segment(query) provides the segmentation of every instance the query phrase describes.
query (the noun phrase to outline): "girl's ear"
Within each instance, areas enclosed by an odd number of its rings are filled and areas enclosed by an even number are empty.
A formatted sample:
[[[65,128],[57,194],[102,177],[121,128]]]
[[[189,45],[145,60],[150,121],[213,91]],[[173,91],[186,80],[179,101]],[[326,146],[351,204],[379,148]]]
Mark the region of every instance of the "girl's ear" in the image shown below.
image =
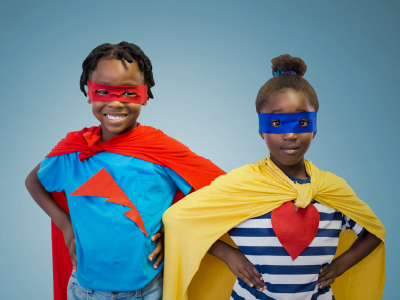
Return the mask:
[[[146,102],[141,105],[145,106],[147,105],[147,102]]]
[[[315,138],[316,134],[316,132],[313,133],[313,138]]]
[[[259,133],[261,138],[264,139],[264,137],[262,133],[260,131]]]
[[[89,104],[92,104],[92,101],[90,99],[86,102]]]

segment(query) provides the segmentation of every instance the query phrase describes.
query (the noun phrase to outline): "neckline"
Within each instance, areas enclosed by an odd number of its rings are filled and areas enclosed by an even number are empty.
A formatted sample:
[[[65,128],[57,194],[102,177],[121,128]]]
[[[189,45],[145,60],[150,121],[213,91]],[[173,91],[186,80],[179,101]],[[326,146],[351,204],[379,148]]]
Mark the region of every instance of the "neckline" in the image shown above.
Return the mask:
[[[307,173],[306,176],[307,174],[307,179],[302,179],[294,177],[291,176],[286,174],[286,176],[294,182],[296,182],[300,184],[305,184],[310,183],[310,177]]]

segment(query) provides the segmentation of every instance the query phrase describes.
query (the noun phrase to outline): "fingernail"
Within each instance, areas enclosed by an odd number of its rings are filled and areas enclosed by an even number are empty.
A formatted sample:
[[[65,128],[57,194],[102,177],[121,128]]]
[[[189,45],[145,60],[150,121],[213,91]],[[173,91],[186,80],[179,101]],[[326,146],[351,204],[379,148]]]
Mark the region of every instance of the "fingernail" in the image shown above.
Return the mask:
[[[251,284],[250,283],[250,287],[253,287],[255,285]]]
[[[260,277],[260,280],[263,280],[263,277]]]
[[[155,264],[154,269],[157,269],[159,267],[156,265]]]
[[[150,256],[149,259],[151,262],[153,259],[153,257]]]

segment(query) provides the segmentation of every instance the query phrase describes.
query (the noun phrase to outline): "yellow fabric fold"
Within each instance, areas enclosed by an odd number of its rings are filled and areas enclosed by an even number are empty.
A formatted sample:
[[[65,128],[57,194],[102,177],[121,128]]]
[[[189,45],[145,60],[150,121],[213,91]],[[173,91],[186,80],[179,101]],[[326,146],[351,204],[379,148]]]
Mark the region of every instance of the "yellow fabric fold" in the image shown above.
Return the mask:
[[[383,225],[368,206],[359,199],[345,181],[332,173],[321,171],[310,162],[305,160],[306,170],[312,181],[308,184],[298,184],[290,180],[268,157],[255,164],[243,166],[217,178],[212,184],[189,195],[166,211],[163,217],[165,232],[164,300],[220,300],[229,299],[236,278],[224,263],[206,252],[220,238],[234,246],[234,243],[226,233],[232,228],[248,219],[263,215],[289,201],[295,201],[295,205],[304,208],[313,200],[338,210],[365,228],[384,242],[385,232]],[[338,278],[332,287],[337,300],[381,299],[385,280],[385,260],[384,243],[383,243],[365,259]],[[349,231],[341,232],[337,256],[349,248],[356,238],[355,234]]]

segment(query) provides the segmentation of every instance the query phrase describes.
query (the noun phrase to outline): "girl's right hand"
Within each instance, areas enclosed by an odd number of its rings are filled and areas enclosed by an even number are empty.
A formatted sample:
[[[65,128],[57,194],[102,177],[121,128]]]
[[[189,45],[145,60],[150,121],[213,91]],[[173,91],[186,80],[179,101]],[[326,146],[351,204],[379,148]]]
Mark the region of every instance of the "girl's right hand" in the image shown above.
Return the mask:
[[[70,259],[71,257],[72,268],[72,272],[75,272],[77,269],[77,262],[76,251],[75,238],[73,229],[72,224],[70,221],[69,224],[65,225],[62,230],[64,237],[65,244],[69,251]]]
[[[250,287],[254,287],[261,292],[267,288],[265,284],[262,276],[257,270],[254,266],[245,256],[240,250],[235,248],[231,248],[226,254],[224,261],[232,272],[235,275],[243,281]]]

